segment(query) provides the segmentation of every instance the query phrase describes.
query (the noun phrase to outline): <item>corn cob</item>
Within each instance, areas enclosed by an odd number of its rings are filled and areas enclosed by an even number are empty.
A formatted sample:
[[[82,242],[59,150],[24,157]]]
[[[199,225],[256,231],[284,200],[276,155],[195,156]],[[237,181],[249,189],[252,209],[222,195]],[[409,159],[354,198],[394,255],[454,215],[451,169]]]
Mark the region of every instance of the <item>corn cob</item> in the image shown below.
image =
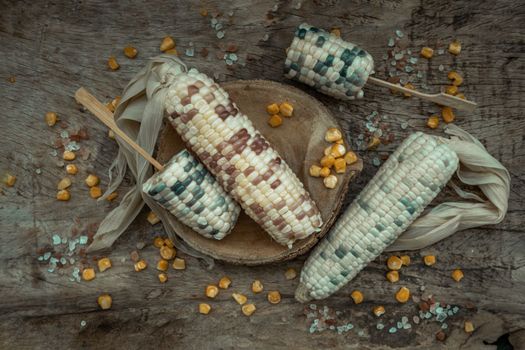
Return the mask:
[[[323,299],[335,292],[356,276],[358,272],[373,260],[405,230],[421,213],[424,209],[448,182],[458,165],[457,155],[445,144],[440,144],[437,138],[418,132],[408,137],[383,165],[375,176],[362,191],[334,226],[326,237],[315,249],[306,262],[302,270],[299,287],[296,291],[296,299],[303,302],[313,299]]]
[[[187,150],[183,150],[173,157],[165,166],[164,171],[156,173],[143,184],[143,192],[152,198],[169,211],[183,223],[205,237],[220,240],[230,233],[236,222],[240,209],[236,202],[216,183],[215,179]]]
[[[250,120],[238,110],[237,106],[230,100],[228,94],[208,77],[193,68],[185,74],[179,74],[172,77],[171,86],[166,102],[166,109],[170,121],[186,143],[232,197],[239,202],[248,215],[260,225],[280,244],[291,246],[295,240],[302,239],[319,230],[322,223],[319,211],[300,181],[283,160],[267,141],[254,127]]]
[[[287,57],[285,61],[285,76],[309,85],[322,92],[340,99],[351,100],[358,98],[362,98],[364,94],[362,89],[366,82],[369,75],[373,73],[374,64],[372,56],[364,50],[353,44],[345,41],[334,35],[307,24],[303,23],[296,30],[294,39],[287,51]]]

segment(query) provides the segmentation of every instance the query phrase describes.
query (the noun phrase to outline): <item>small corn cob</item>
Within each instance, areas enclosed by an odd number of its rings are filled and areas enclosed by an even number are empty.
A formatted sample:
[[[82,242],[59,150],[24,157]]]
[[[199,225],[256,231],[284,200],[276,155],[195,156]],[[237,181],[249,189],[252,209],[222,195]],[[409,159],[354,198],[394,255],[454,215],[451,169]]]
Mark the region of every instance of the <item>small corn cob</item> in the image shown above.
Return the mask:
[[[165,166],[164,170],[155,174],[143,184],[143,192],[155,200],[183,223],[205,237],[220,240],[230,233],[235,224],[241,209],[216,181],[214,177],[185,149],[173,157]]]
[[[326,237],[315,249],[306,262],[302,270],[299,287],[296,291],[296,299],[303,302],[313,299],[323,299],[334,293],[357,275],[369,262],[373,260],[405,230],[421,213],[424,209],[448,182],[458,165],[457,155],[445,144],[440,144],[438,138],[418,132],[409,136],[389,158],[334,226]]]
[[[303,23],[296,30],[294,39],[287,51],[287,57],[285,61],[285,76],[313,87],[319,91],[340,99],[351,100],[358,98],[362,98],[364,94],[362,89],[368,79],[369,74],[373,74],[374,63],[372,56],[364,50],[353,44],[345,41],[334,35],[307,24]]]
[[[186,143],[201,160],[227,192],[239,202],[248,215],[260,225],[280,244],[291,246],[295,240],[302,239],[319,230],[322,223],[319,211],[300,181],[283,160],[267,141],[254,127],[250,120],[238,110],[237,106],[229,99],[229,95],[210,78],[194,69],[173,77],[172,86],[166,99],[166,108],[170,121]]]

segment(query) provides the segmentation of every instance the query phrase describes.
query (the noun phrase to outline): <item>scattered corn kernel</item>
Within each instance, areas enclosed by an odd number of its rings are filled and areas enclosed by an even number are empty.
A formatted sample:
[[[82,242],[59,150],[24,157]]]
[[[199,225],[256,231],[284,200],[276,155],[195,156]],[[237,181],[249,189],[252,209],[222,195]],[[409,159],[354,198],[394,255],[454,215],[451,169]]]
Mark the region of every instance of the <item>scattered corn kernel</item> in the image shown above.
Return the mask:
[[[250,316],[255,312],[256,308],[254,304],[246,304],[241,307],[241,308],[244,315],[249,316]]]
[[[142,259],[140,260],[134,264],[135,271],[139,272],[147,268],[147,262],[144,260]]]
[[[118,197],[118,193],[116,192],[113,192],[110,194],[105,198],[109,201],[112,201]]]
[[[355,304],[359,304],[363,302],[364,298],[363,293],[357,290],[353,290],[351,294],[351,298],[352,298]]]
[[[345,154],[344,159],[347,165],[350,165],[356,162],[358,158],[357,159],[357,155],[352,151],[350,151]]]
[[[160,282],[161,283],[165,283],[168,279],[168,275],[165,273],[163,272],[158,274],[158,278]]]
[[[329,146],[325,148],[323,152],[324,156],[329,156],[331,152],[332,148],[332,146]]]
[[[162,271],[167,271],[169,266],[168,261],[164,259],[162,259],[158,261],[157,266],[157,270]]]
[[[427,122],[427,126],[432,129],[436,129],[439,125],[439,117],[437,116],[432,116],[428,118]]]
[[[342,133],[339,129],[335,128],[330,128],[326,131],[325,136],[325,140],[328,142],[333,142],[338,141],[342,139]]]
[[[309,170],[310,176],[315,177],[319,177],[322,168],[317,165],[312,165]]]
[[[463,82],[463,78],[460,74],[455,71],[450,71],[447,76],[448,78],[448,79],[452,80],[452,84],[455,86],[460,86]]]
[[[273,115],[269,118],[268,123],[270,126],[274,128],[279,126],[282,125],[282,121],[283,123],[281,116],[277,115],[279,114],[274,114],[276,115]]]
[[[112,267],[111,261],[109,258],[105,257],[98,260],[97,264],[98,266],[99,272],[103,272],[108,269]]]
[[[399,272],[394,270],[395,271],[389,271],[386,275],[387,280],[392,283],[399,281]]]
[[[211,310],[211,306],[208,304],[204,303],[200,303],[199,306],[199,313],[201,314],[208,315]]]
[[[262,292],[264,288],[263,285],[260,280],[256,280],[252,282],[252,292],[254,293],[258,293]]]
[[[335,160],[334,167],[335,170],[337,174],[345,173],[346,169],[346,161],[343,159],[345,158],[339,158]]]
[[[112,303],[112,299],[110,295],[108,294],[102,294],[104,295],[100,295],[97,299],[97,302],[101,309],[106,310],[111,308]]]
[[[147,215],[147,221],[152,225],[154,225],[160,222],[160,220],[156,214],[152,211]]]
[[[433,255],[426,255],[428,256],[424,256],[423,260],[424,260],[425,265],[430,266],[434,265],[436,262],[436,257]]]
[[[108,137],[111,139],[115,140],[115,134],[112,130],[108,130]]]
[[[279,111],[282,116],[287,117],[291,117],[293,113],[293,107],[290,103],[286,102],[284,102],[279,105]]]
[[[163,259],[168,260],[175,258],[176,254],[176,253],[175,249],[167,246],[162,246],[160,249],[160,254]]]
[[[332,28],[330,32],[333,35],[337,37],[341,37],[341,32],[339,28]]]
[[[399,257],[395,256],[390,256],[387,261],[387,265],[390,270],[400,270],[403,263],[401,259]]]
[[[463,93],[459,93],[455,96],[462,99],[466,99],[465,95]]]
[[[266,110],[269,115],[274,115],[279,113],[279,105],[275,103],[272,103],[266,107]]]
[[[71,175],[74,175],[78,173],[78,169],[76,165],[74,164],[68,164],[66,167],[66,172]]]
[[[57,187],[58,190],[62,190],[66,189],[72,185],[71,179],[70,179],[66,177],[66,178],[61,179],[58,184]]]
[[[137,56],[138,52],[138,51],[135,47],[131,46],[126,46],[123,51],[125,56],[129,58],[134,58]]]
[[[411,261],[410,256],[406,255],[404,255],[400,257],[401,261],[402,261],[402,265],[406,266],[410,266],[409,265]]]
[[[120,96],[116,96],[113,100],[106,105],[111,112],[113,112],[115,111],[117,106],[120,102],[121,98]],[[108,135],[109,133],[110,138],[115,138],[112,130],[109,130]],[[111,136],[112,135],[114,136]]]
[[[268,301],[272,304],[277,304],[281,302],[281,296],[279,292],[277,291],[269,291],[267,297]]]
[[[58,113],[52,112],[47,112],[45,115],[45,120],[48,126],[51,127],[55,125],[58,119],[57,114]]]
[[[445,122],[446,123],[450,123],[454,121],[455,120],[455,116],[453,111],[452,108],[448,107],[443,107],[442,110],[442,117]]]
[[[220,279],[218,284],[221,289],[226,289],[231,285],[231,281],[229,277],[225,276]]]
[[[373,314],[378,317],[382,316],[386,312],[384,307],[382,306],[377,306],[373,308]]]
[[[454,55],[459,55],[459,54],[461,51],[461,43],[458,41],[456,40],[452,42],[449,45],[448,49],[449,53],[453,54]]]
[[[403,86],[408,89],[415,90],[415,86],[411,83],[407,83]],[[406,98],[407,96],[407,98],[412,96],[412,94],[405,92],[403,93]]]
[[[13,187],[16,182],[16,177],[10,174],[6,174],[4,177],[4,183],[9,187]]]
[[[174,245],[170,238],[165,238],[164,240],[164,244],[169,247],[172,248],[174,248]]]
[[[85,180],[85,182],[88,187],[92,187],[98,185],[100,181],[100,180],[97,176],[93,174],[89,174]]]
[[[368,151],[369,150],[377,148],[380,145],[381,141],[379,137],[375,136],[373,136],[370,140],[367,146]]]
[[[160,248],[165,245],[165,242],[163,238],[159,237],[155,237],[154,242],[153,240],[153,245],[158,248]]]
[[[208,285],[205,290],[205,295],[210,298],[214,298],[218,295],[219,291],[218,287],[214,285]]]
[[[175,46],[175,41],[169,36],[165,36],[167,37],[164,37],[160,45],[160,51],[164,52],[168,50],[173,49]]]
[[[474,330],[475,329],[473,323],[470,321],[465,321],[464,325],[464,329],[466,333],[472,333]]]
[[[335,161],[335,159],[333,156],[329,155],[327,156],[323,156],[320,161],[321,166],[330,168],[334,165]]]
[[[247,297],[242,294],[238,293],[232,293],[232,296],[235,301],[239,304],[242,305],[246,303],[247,301]]]
[[[71,151],[64,151],[63,155],[63,159],[67,161],[71,161],[75,159],[76,157],[75,153]]]
[[[328,177],[330,174],[330,169],[327,167],[323,167],[320,172],[320,176],[324,178]]]
[[[167,54],[175,55],[178,55],[178,53],[176,49],[174,48],[171,49],[167,50],[164,52]]]
[[[57,196],[56,195],[57,200],[64,201],[68,201],[70,198],[70,194],[68,190],[65,189],[63,190],[58,191]]]
[[[459,269],[455,269],[452,273],[452,277],[456,282],[460,282],[460,281],[464,276],[463,271]]]
[[[449,85],[451,86],[447,86],[446,90],[445,88],[445,93],[451,95],[456,95],[458,91],[458,87],[454,85]]]
[[[398,291],[395,296],[396,300],[401,303],[405,303],[409,300],[410,296],[410,292],[408,288],[404,287],[401,287]]]
[[[102,196],[102,192],[101,188],[97,186],[94,186],[90,188],[90,196],[95,199],[96,199]]]
[[[423,47],[420,52],[421,56],[428,59],[432,58],[434,51],[432,48],[427,47]]]
[[[107,63],[109,68],[112,70],[118,70],[120,66],[117,61],[115,57],[114,56],[110,56]]]
[[[82,272],[82,279],[86,281],[90,281],[94,279],[95,277],[95,270],[92,268],[85,268]]]
[[[284,274],[286,279],[289,280],[295,279],[297,277],[297,273],[295,269],[293,268],[288,268],[285,272]]]
[[[338,179],[337,178],[335,175],[329,175],[323,179],[323,182],[326,188],[332,189],[336,187]]]
[[[172,265],[173,269],[178,270],[184,270],[186,267],[185,260],[181,258],[175,258]]]
[[[334,158],[338,158],[344,156],[346,152],[346,149],[344,145],[340,144],[334,144],[331,148],[330,155],[334,157]]]

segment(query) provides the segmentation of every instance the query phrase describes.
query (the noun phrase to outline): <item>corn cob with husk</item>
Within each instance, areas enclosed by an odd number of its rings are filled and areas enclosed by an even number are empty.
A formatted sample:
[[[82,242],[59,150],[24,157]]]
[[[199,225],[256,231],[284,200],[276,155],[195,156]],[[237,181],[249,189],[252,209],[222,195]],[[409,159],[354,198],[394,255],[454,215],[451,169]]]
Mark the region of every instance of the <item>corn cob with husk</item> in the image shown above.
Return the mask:
[[[230,233],[236,222],[240,209],[236,202],[226,193],[204,166],[190,154],[186,149],[177,154],[164,166],[164,170],[156,173],[143,184],[143,192],[169,211],[180,221],[205,237],[220,240]]]
[[[270,144],[254,127],[250,120],[238,110],[237,106],[229,99],[229,95],[210,78],[194,69],[190,69],[186,74],[179,74],[172,77],[170,82],[171,86],[166,99],[166,109],[170,121],[186,143],[232,197],[239,202],[248,215],[260,225],[279,243],[291,247],[294,241],[304,238],[320,229],[322,221],[319,211],[300,181]]]
[[[373,260],[405,230],[422,212],[448,182],[458,166],[458,158],[455,152],[437,138],[418,132],[408,137],[381,167],[375,176],[362,191],[307,260],[302,270],[300,282],[295,294],[298,301],[303,302],[313,299],[323,299],[337,291],[357,275],[367,264]]]

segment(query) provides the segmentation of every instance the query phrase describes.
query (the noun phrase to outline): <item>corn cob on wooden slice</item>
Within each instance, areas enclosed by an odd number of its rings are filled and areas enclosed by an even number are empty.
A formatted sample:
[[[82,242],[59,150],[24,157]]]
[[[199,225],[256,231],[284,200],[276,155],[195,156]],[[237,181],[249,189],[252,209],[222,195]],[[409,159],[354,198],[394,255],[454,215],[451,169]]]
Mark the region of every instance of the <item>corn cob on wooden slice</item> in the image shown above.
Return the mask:
[[[204,74],[193,69],[184,74],[175,75],[166,102],[166,109],[172,124],[187,144],[233,198],[239,202],[248,215],[260,225],[280,244],[291,246],[295,240],[302,239],[319,230],[322,224],[322,220],[319,211],[300,181],[283,160],[267,141],[254,127],[250,120],[238,110],[225,91]]]
[[[408,137],[383,165],[375,176],[362,191],[320,244],[317,245],[303,267],[299,285],[296,291],[296,300],[303,302],[313,299],[323,299],[335,292],[356,276],[358,272],[373,260],[405,230],[421,213],[424,209],[448,182],[458,165],[457,155],[445,144],[440,144],[438,138],[418,132]]]
[[[340,99],[351,100],[358,98],[362,98],[364,94],[362,89],[366,82],[369,75],[373,73],[374,64],[372,56],[364,50],[353,44],[345,41],[336,36],[310,25],[303,23],[296,30],[294,39],[287,51],[287,57],[285,61],[285,76],[309,85],[322,92]]]
[[[183,150],[174,156],[165,166],[164,170],[156,173],[143,184],[143,192],[156,201],[183,223],[205,237],[220,240],[230,233],[235,224],[241,209],[237,204],[224,190],[202,164],[195,159],[187,150]]]

